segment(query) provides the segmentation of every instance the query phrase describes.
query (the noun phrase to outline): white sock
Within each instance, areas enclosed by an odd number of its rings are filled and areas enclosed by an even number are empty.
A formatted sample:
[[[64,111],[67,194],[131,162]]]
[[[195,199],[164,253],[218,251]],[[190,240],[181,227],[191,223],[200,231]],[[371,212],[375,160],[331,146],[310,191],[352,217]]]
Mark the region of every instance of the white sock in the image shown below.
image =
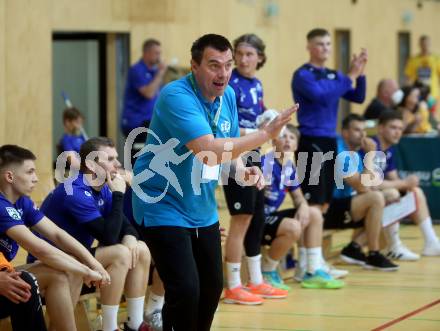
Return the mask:
[[[322,269],[326,269],[325,268],[327,264],[327,263],[324,258],[322,251],[322,247],[320,247],[321,249],[320,265],[321,270]]]
[[[321,247],[316,247],[312,248],[307,248],[307,271],[312,274],[314,274],[316,270],[320,268],[321,264],[322,251]]]
[[[103,327],[103,331],[113,331],[118,329],[117,321],[119,305],[101,305],[102,311]]]
[[[425,245],[428,245],[438,243],[439,239],[437,237],[434,229],[432,225],[432,221],[430,216],[423,221],[419,224],[419,226],[424,237],[425,243]]]
[[[148,315],[157,310],[162,310],[162,309],[164,302],[164,296],[157,295],[150,291],[148,301],[146,306],[145,313]]]
[[[251,283],[255,285],[263,284],[263,280],[261,270],[261,254],[255,256],[251,257],[246,256],[246,258],[248,269],[250,280]]]
[[[278,267],[279,261],[275,260],[274,260],[267,255],[263,258],[262,265],[262,271],[267,272],[274,271]]]
[[[388,245],[390,249],[391,248],[399,246],[401,243],[399,232],[400,223],[399,222],[395,222],[395,223],[385,228],[385,233],[388,241]]]
[[[241,286],[241,276],[240,271],[241,267],[241,263],[232,263],[226,262],[228,288],[231,289]]]
[[[127,313],[128,321],[127,323],[129,327],[135,330],[138,330],[143,321],[143,316],[144,306],[145,296],[141,296],[143,297],[131,298],[126,298],[127,304]]]
[[[299,251],[298,262],[300,268],[304,270],[307,269],[307,251],[306,247],[299,247]]]

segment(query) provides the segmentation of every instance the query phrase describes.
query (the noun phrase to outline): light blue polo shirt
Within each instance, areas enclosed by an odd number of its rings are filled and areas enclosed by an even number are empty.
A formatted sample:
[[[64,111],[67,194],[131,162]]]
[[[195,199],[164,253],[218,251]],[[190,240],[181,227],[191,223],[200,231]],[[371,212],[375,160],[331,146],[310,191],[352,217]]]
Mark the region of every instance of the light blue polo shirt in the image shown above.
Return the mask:
[[[155,106],[146,145],[137,159],[134,167],[133,204],[134,217],[137,223],[147,227],[158,226],[172,226],[192,228],[209,226],[218,221],[217,207],[215,197],[215,189],[217,185],[217,180],[212,180],[200,183],[202,164],[188,148],[184,145],[190,141],[213,132],[211,123],[220,105],[219,96],[211,103],[205,100],[196,85],[194,90],[189,80],[190,74],[165,86],[160,93],[158,100]],[[222,101],[221,111],[217,126],[216,138],[239,137],[238,115],[234,90],[228,86],[225,91]],[[136,191],[137,183],[140,190]]]

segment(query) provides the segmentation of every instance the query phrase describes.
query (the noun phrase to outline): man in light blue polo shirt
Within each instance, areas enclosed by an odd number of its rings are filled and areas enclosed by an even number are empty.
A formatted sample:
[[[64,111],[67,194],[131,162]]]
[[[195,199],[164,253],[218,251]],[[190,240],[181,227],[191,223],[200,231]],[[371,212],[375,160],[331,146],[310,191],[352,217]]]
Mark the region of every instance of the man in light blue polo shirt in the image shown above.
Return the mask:
[[[240,138],[234,92],[228,85],[233,65],[232,47],[228,40],[220,35],[209,34],[203,36],[194,42],[191,49],[191,74],[167,85],[161,92],[155,107],[146,145],[140,152],[134,168],[133,189],[133,210],[136,221],[144,229],[141,234],[149,247],[161,278],[164,283],[166,295],[163,311],[163,331],[209,330],[222,290],[222,268],[219,223],[215,198],[215,189],[220,173],[220,165],[238,157],[242,153],[253,149],[278,135],[283,125],[289,121],[297,106],[285,111],[263,129]],[[240,159],[235,164],[236,174],[247,178],[249,183],[263,188],[263,179],[260,171],[257,167],[245,168]]]

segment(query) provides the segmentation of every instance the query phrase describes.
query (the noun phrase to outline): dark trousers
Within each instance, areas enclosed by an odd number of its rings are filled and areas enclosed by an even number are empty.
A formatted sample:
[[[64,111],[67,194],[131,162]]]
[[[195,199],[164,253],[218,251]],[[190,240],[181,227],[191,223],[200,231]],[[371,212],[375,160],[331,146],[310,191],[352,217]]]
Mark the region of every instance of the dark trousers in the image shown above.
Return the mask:
[[[45,323],[41,301],[38,286],[35,277],[31,274],[25,271],[21,271],[21,278],[31,286],[31,297],[27,302],[23,303],[15,304],[5,297],[0,296],[0,318],[4,318],[10,316],[13,330],[16,331],[46,331],[47,329]]]
[[[195,229],[178,227],[148,227],[141,230],[141,235],[148,245],[159,274],[164,284],[165,290],[165,303],[162,311],[163,323],[163,331],[209,331],[219,301],[223,286],[221,246],[219,223],[210,226]]]

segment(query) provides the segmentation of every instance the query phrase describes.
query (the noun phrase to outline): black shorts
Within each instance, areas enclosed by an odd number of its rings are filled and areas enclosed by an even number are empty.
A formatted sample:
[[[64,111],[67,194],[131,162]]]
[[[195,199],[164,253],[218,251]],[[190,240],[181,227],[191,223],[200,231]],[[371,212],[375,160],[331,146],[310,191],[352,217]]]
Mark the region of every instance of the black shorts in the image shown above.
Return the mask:
[[[230,178],[227,184],[223,186],[224,192],[225,197],[230,215],[234,215],[245,214],[254,215],[258,213],[264,213],[264,190],[259,190],[254,186],[242,186],[235,181],[236,180]],[[261,163],[248,160],[246,163],[246,166],[257,166],[261,168]]]
[[[337,199],[333,199],[330,204],[326,214],[324,214],[324,229],[341,229],[356,228],[360,228],[364,226],[364,220],[356,221],[353,220],[351,214],[351,202],[354,197],[349,197],[347,198]]]
[[[301,164],[298,158],[298,153],[307,153],[307,166],[306,166],[304,179],[301,184],[301,187],[305,197],[310,204],[319,204],[330,203],[335,185],[334,176],[334,164],[336,156],[337,147],[336,142],[336,138],[326,137],[301,136],[296,157],[297,161],[297,164]],[[332,159],[321,164],[319,174],[315,173],[311,174],[311,170],[313,155],[317,152],[322,152],[322,156],[328,152],[333,152],[333,156]]]
[[[296,213],[296,209],[285,209],[287,210],[276,211],[265,217],[264,234],[262,240],[262,245],[270,245],[275,238],[279,227],[283,219],[288,218],[293,218]]]

